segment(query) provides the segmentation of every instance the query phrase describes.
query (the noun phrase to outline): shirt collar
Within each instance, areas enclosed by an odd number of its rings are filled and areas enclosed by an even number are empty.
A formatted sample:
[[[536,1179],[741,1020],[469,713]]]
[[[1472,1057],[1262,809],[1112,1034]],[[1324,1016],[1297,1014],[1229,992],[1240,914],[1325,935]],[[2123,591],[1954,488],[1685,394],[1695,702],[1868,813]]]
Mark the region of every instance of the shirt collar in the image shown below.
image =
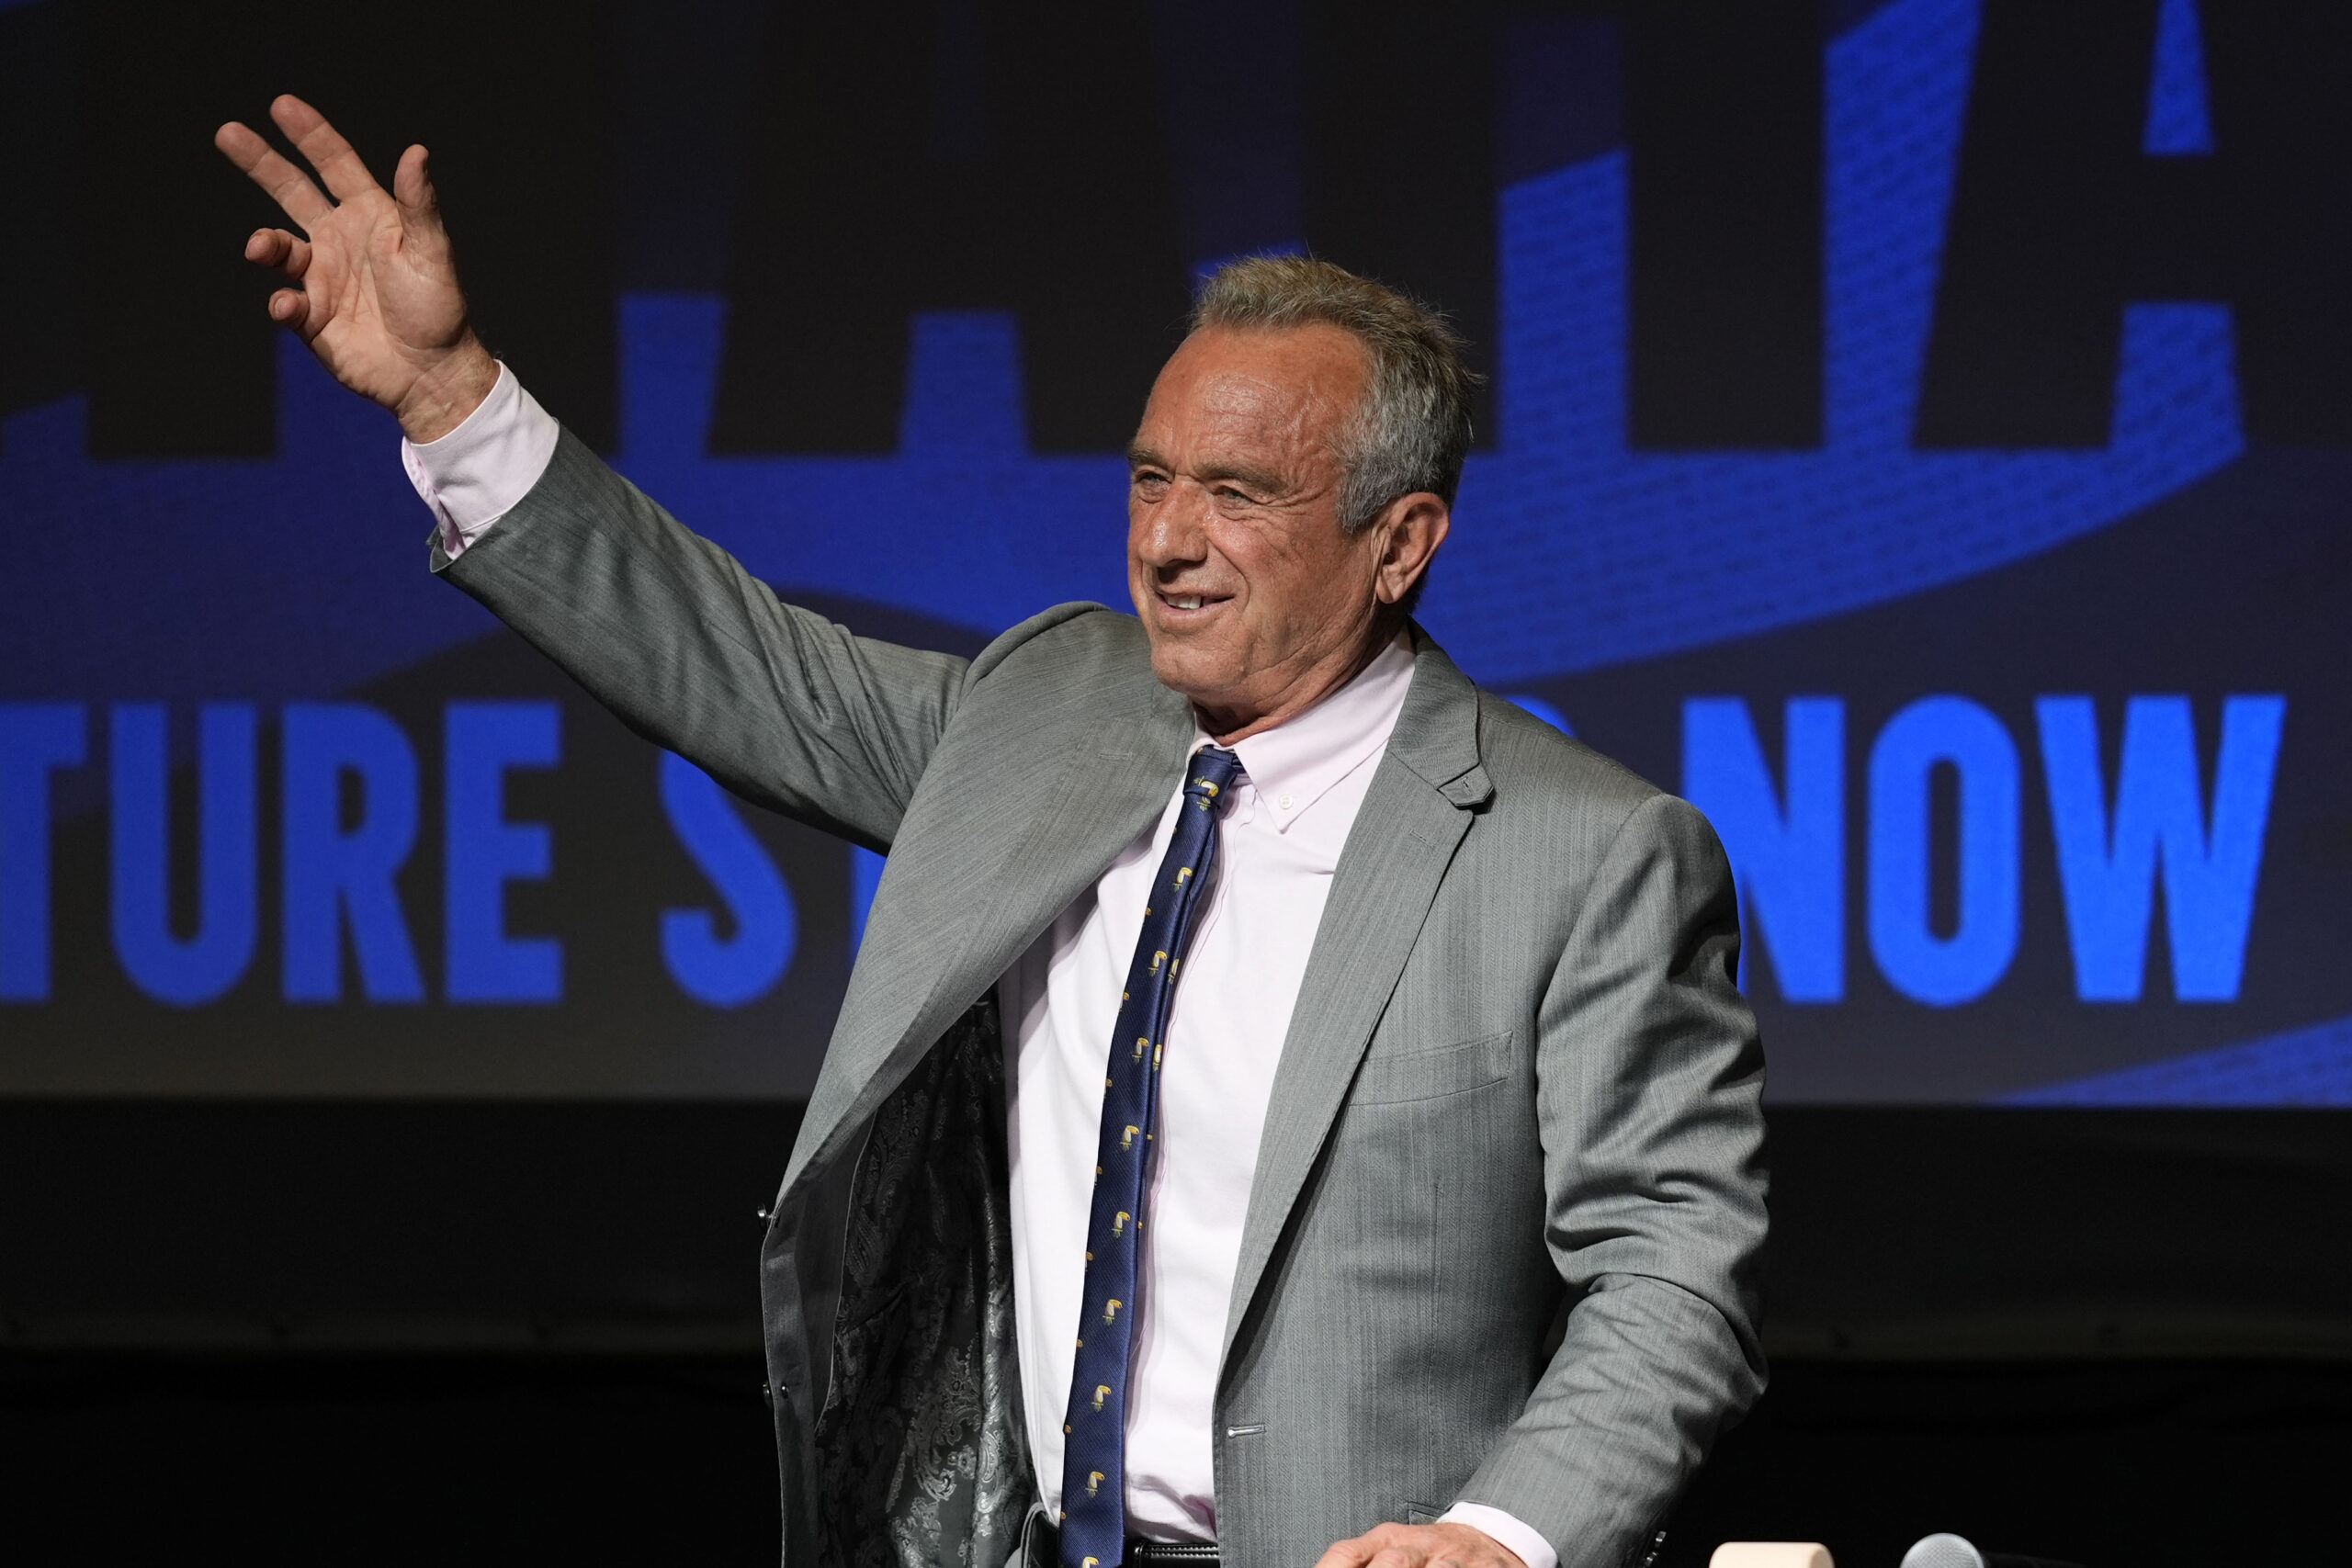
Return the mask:
[[[1346,684],[1285,722],[1234,744],[1255,795],[1278,830],[1284,830],[1342,779],[1383,750],[1399,717],[1413,674],[1414,658],[1408,634],[1401,631],[1371,663]],[[1194,749],[1213,741],[1195,723]]]

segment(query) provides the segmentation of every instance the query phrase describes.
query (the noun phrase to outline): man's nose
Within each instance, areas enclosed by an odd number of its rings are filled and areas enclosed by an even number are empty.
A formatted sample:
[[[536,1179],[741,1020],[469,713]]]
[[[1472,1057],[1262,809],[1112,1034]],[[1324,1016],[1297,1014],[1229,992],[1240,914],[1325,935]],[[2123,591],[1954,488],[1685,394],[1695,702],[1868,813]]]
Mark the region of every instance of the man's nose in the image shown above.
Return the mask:
[[[1179,480],[1156,506],[1149,508],[1136,535],[1136,548],[1139,560],[1161,572],[1200,562],[1206,557],[1206,537],[1202,523],[1208,496],[1202,487]]]

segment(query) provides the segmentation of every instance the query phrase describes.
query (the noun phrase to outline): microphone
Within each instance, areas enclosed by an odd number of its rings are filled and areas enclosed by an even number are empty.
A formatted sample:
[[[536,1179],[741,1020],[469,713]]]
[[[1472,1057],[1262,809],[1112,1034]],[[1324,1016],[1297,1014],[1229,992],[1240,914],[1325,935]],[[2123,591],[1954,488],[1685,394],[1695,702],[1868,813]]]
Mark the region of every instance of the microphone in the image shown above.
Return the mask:
[[[1901,1568],[2081,1568],[2076,1564],[2028,1555],[1984,1552],[1964,1538],[1952,1533],[1937,1533],[1925,1537],[1912,1546],[1902,1560]]]

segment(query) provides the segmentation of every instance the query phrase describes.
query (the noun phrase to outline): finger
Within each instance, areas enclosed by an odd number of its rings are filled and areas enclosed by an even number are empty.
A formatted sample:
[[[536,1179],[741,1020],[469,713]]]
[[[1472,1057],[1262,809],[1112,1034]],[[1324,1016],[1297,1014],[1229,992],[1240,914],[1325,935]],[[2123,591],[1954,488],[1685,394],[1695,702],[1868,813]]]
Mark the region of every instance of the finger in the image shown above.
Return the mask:
[[[349,142],[311,106],[292,95],[282,95],[271,106],[272,118],[318,173],[329,191],[339,201],[347,201],[380,188]]]
[[[1360,1537],[1333,1543],[1317,1562],[1314,1568],[1363,1568],[1378,1548],[1366,1538]]]
[[[273,321],[300,333],[307,324],[308,302],[306,296],[299,289],[282,288],[272,293],[267,302],[267,310]]]
[[[244,254],[247,260],[279,270],[290,278],[300,280],[307,271],[311,258],[311,247],[309,242],[282,230],[260,229],[248,240]]]
[[[291,220],[309,230],[333,210],[333,205],[316,185],[256,133],[240,122],[227,122],[215,132],[215,145],[270,196]]]
[[[423,145],[411,145],[403,153],[394,173],[393,192],[402,225],[404,246],[425,260],[447,261],[447,240],[439,211],[436,194],[428,171],[428,152]]]
[[[395,169],[392,193],[404,213],[437,211],[437,197],[431,183],[428,168],[429,151],[421,144],[413,144],[404,151]]]

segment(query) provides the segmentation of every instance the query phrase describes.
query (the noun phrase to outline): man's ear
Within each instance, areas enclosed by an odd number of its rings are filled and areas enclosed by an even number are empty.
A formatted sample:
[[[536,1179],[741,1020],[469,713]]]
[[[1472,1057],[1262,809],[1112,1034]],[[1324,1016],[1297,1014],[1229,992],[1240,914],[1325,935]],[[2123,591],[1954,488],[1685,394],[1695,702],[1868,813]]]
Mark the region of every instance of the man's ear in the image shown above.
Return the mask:
[[[1450,532],[1450,507],[1442,498],[1431,492],[1416,492],[1396,499],[1372,525],[1384,535],[1375,581],[1376,596],[1385,606],[1403,603]]]

